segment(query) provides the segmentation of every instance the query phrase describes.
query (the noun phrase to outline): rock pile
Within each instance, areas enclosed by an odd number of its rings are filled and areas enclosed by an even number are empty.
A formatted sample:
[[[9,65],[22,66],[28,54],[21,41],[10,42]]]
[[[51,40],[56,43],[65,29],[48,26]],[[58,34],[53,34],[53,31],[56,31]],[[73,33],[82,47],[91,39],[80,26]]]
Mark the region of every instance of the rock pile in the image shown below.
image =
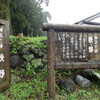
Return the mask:
[[[87,69],[81,72],[77,75],[73,78],[75,79],[61,80],[59,80],[58,83],[58,85],[60,89],[65,89],[65,92],[70,93],[74,92],[76,90],[76,86],[78,85],[82,87],[87,88],[91,86],[92,82],[96,81],[94,82],[100,81],[100,74],[95,72],[93,69]]]
[[[39,69],[43,68],[47,63],[47,49],[45,48],[39,49],[41,48],[37,48],[33,46],[30,47],[30,45],[27,45],[23,47],[22,48],[19,52],[20,53],[11,55],[11,60],[10,58],[11,63],[11,67],[14,68],[24,69],[26,70],[22,70],[24,71],[31,68],[35,68],[36,70]]]

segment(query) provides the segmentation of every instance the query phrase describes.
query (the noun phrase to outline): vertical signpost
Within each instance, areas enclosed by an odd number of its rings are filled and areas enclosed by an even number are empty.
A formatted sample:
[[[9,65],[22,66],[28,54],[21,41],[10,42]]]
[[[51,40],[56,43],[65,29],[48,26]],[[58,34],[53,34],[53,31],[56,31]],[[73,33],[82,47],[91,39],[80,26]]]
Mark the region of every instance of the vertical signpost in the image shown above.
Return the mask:
[[[1,91],[9,86],[10,78],[10,57],[9,42],[9,22],[4,20],[0,20],[0,91]]]

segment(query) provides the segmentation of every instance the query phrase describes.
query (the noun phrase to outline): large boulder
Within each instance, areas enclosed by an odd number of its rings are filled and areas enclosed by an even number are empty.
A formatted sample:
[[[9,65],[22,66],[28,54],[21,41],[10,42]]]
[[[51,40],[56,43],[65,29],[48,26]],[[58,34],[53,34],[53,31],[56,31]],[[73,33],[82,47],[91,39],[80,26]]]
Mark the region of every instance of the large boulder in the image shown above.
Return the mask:
[[[19,83],[21,80],[20,76],[16,75],[12,73],[11,76],[11,82],[14,83],[12,82]]]
[[[96,72],[92,69],[87,69],[83,71],[79,74],[86,78],[90,80],[91,81],[95,82],[96,80],[96,82],[99,81],[100,81],[100,74]]]
[[[85,78],[80,75],[77,75],[75,78],[75,82],[79,85],[83,87],[90,87],[91,83],[88,79]]]
[[[100,82],[100,74],[96,72],[91,73],[96,77],[96,80],[97,78]]]
[[[13,68],[15,68],[20,65],[22,59],[21,59],[20,55],[12,55],[10,59],[12,69]]]
[[[58,85],[60,89],[64,89],[66,93],[71,93],[75,91],[76,90],[76,86],[73,80],[69,79],[67,80],[59,80]]]

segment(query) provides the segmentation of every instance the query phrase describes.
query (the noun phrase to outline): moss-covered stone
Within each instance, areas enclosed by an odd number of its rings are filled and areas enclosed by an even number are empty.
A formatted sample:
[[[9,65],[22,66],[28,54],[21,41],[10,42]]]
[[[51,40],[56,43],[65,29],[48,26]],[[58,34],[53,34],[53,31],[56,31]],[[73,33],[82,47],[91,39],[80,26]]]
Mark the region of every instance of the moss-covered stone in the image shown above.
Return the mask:
[[[23,67],[21,68],[25,68],[27,70],[31,69],[32,67],[31,63],[27,61],[23,61],[21,66]]]
[[[32,66],[34,66],[34,68],[42,67],[43,66],[42,61],[41,59],[35,59],[31,61]]]
[[[13,82],[17,83],[21,81],[21,80],[20,76],[13,74],[11,74],[11,80],[12,84]]]
[[[34,58],[34,55],[32,54],[28,55],[23,55],[23,57],[25,60],[30,61]]]
[[[11,66],[13,68],[15,68],[19,66],[21,62],[21,56],[17,54],[16,55],[12,55],[10,58]]]

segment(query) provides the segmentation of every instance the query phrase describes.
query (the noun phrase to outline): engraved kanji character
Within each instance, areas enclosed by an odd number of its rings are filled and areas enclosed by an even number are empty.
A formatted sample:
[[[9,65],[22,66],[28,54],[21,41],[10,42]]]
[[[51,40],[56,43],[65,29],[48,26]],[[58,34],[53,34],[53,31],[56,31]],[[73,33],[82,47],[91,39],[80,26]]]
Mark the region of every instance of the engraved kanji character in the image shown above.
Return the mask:
[[[5,74],[5,70],[0,70],[0,78],[3,78]]]
[[[4,31],[3,30],[2,26],[1,28],[0,26],[0,32]]]
[[[0,33],[0,38],[3,38],[3,34]]]
[[[3,61],[4,63],[4,54],[0,54],[0,62]]]
[[[92,53],[93,51],[93,47],[91,45],[89,48],[89,52]]]
[[[4,43],[0,42],[0,48],[3,48],[3,44]]]

